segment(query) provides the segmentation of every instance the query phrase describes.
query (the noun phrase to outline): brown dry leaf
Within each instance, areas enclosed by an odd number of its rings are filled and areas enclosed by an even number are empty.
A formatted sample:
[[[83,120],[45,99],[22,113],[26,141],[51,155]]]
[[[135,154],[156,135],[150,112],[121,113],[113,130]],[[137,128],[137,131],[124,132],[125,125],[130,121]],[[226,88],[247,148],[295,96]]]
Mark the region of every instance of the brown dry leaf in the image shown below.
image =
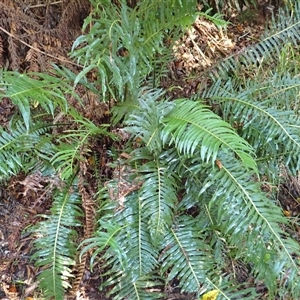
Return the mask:
[[[39,171],[35,173],[27,176],[26,177],[23,181],[19,181],[20,185],[21,183],[25,188],[23,194],[25,197],[29,191],[33,191],[35,192],[42,189],[44,186],[39,182],[43,181],[42,175]]]

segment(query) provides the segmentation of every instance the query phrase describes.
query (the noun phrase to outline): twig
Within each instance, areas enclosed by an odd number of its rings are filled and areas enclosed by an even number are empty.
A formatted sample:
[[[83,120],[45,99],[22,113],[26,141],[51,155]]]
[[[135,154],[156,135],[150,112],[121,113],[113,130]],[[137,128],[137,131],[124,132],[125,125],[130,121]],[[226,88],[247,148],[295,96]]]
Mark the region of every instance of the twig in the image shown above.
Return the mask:
[[[42,4],[30,5],[26,7],[26,9],[33,8],[44,7],[50,5],[54,5],[62,3],[62,1],[57,1],[55,2]]]

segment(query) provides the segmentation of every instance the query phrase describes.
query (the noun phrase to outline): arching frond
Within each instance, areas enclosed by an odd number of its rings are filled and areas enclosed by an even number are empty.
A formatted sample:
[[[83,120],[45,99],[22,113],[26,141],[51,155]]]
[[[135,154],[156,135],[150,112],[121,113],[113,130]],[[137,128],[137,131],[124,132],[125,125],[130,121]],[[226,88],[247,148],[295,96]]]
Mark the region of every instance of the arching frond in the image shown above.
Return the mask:
[[[177,150],[184,155],[193,155],[197,152],[203,161],[211,161],[214,163],[221,148],[230,151],[239,157],[246,167],[255,169],[256,165],[252,156],[253,151],[250,145],[236,134],[229,124],[224,121],[200,102],[182,99],[171,102],[160,102],[157,106],[154,98],[147,101],[140,100],[141,107],[131,115],[127,123],[131,125],[126,128],[129,132],[142,139],[148,148],[158,154],[163,148],[174,144]]]
[[[218,116],[212,112],[199,102],[188,100],[176,100],[176,106],[161,122],[165,124],[161,134],[163,141],[168,144],[174,143],[180,152],[186,155],[193,155],[197,152],[203,161],[208,161],[210,160],[214,163],[221,148],[236,154],[241,160],[245,166],[256,170],[256,165],[253,158],[253,151],[250,145],[245,140],[240,138],[234,131],[229,124],[225,122]]]
[[[209,177],[206,181],[207,183],[216,184],[216,190],[208,206],[213,216],[216,216],[215,224],[225,236],[228,243],[246,256],[253,265],[255,272],[259,273],[258,277],[263,278],[271,293],[275,292],[276,288],[276,278],[280,277],[282,273],[286,272],[288,268],[293,278],[297,273],[298,267],[298,263],[293,257],[295,253],[300,253],[300,247],[295,241],[288,237],[286,233],[281,228],[280,224],[286,224],[289,222],[277,205],[261,191],[261,184],[257,182],[252,182],[253,175],[246,172],[236,163],[229,158],[229,162],[223,161],[223,167],[212,171]],[[242,243],[244,247],[238,247]],[[207,187],[205,182],[203,187]],[[268,278],[264,277],[268,274]]]
[[[275,159],[279,162],[279,158],[293,169],[299,169],[299,164],[298,155],[300,144],[299,128],[300,124],[298,113],[293,108],[300,89],[300,82],[298,78],[293,77],[286,73],[284,76],[275,75],[264,82],[256,82],[250,79],[246,83],[246,88],[242,88],[236,87],[235,81],[228,81],[224,86],[220,80],[214,84],[212,88],[206,91],[202,96],[210,99],[211,103],[217,103],[222,109],[223,118],[229,122],[232,126],[237,127],[241,137],[245,138],[253,147],[259,159],[270,160]],[[289,151],[285,151],[288,147]]]
[[[266,59],[272,58],[276,54],[279,56],[281,50],[288,42],[296,46],[299,42],[300,37],[299,33],[300,25],[300,7],[299,2],[295,1],[293,10],[288,6],[286,6],[278,12],[278,18],[274,19],[270,30],[266,30],[264,37],[261,41],[247,48],[240,53],[235,54],[225,59],[219,64],[217,64],[213,72],[209,73],[214,80],[218,78],[228,78],[228,73],[238,71],[238,67],[242,65],[250,66],[259,64]]]
[[[30,117],[32,108],[39,105],[48,113],[53,115],[56,107],[60,107],[62,110],[66,111],[68,105],[66,99],[66,93],[72,93],[67,79],[63,79],[45,74],[37,74],[33,73],[29,75],[24,74],[20,74],[16,72],[5,72],[1,77],[1,84],[5,90],[5,94],[2,96],[9,97],[12,101],[19,109],[27,129],[29,129]]]

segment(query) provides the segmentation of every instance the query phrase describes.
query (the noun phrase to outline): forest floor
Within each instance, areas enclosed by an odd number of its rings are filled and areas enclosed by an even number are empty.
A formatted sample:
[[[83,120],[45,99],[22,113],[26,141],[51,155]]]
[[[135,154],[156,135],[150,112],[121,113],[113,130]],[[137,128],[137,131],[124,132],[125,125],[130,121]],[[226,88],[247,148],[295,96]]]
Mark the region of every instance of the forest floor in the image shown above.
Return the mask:
[[[10,179],[4,186],[0,186],[0,299],[19,299],[34,300],[43,299],[38,290],[38,283],[36,279],[39,270],[30,259],[33,247],[33,238],[27,229],[41,220],[40,214],[47,214],[51,203],[49,197],[41,203],[42,193],[46,192],[43,188],[45,184],[37,174],[35,178],[29,178],[24,174],[19,174]],[[170,65],[169,77],[163,80],[162,87],[178,86],[168,93],[170,97],[189,97],[209,83],[206,73],[220,60],[240,52],[259,40],[261,35],[268,24],[269,18],[264,11],[251,9],[231,18],[226,30],[220,30],[212,23],[204,19],[198,18],[191,29],[179,40],[174,49],[174,60]],[[63,12],[69,7],[61,8],[59,4],[51,6],[48,10],[44,7],[32,4],[27,7],[26,14],[19,11],[25,11],[23,6],[16,9],[17,2],[13,4],[4,1],[0,6],[0,47],[3,40],[8,41],[10,51],[15,50],[15,54],[8,54],[8,50],[0,50],[0,66],[21,71],[45,71],[48,65],[47,61],[48,55],[59,57],[60,62],[65,60],[65,65],[74,68],[67,55],[74,40],[81,30],[82,20],[88,12],[90,6],[83,3],[78,12],[73,12],[73,21],[78,21],[67,34],[62,28],[70,21]],[[97,289],[101,283],[101,269],[96,266],[92,273],[86,265],[83,279],[77,293],[76,299],[101,299],[106,300],[105,291],[101,292]],[[0,126],[6,127],[16,109],[9,99],[5,98],[0,103]],[[46,42],[44,37],[39,36],[42,42],[35,42],[25,35],[27,29],[37,30],[46,26],[53,29],[50,34],[51,42]],[[169,286],[166,290],[168,300],[183,299],[193,299],[193,295],[182,295],[179,289]],[[288,218],[289,211],[298,212],[298,202],[293,198],[283,205]],[[26,189],[29,179],[38,187],[35,191]],[[9,30],[13,22],[15,30]],[[288,193],[291,187],[285,186]],[[30,14],[33,19],[28,19]],[[101,164],[106,165],[107,161]]]

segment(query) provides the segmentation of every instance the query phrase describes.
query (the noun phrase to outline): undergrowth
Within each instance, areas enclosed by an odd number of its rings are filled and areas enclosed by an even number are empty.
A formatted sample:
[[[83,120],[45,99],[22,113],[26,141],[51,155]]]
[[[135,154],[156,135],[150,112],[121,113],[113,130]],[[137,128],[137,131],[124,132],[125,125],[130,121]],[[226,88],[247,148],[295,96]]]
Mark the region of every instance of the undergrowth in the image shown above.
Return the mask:
[[[269,30],[266,38],[247,50],[240,56],[223,60],[211,74],[212,85],[188,99],[168,99],[160,85],[160,79],[168,74],[167,67],[172,58],[172,44],[196,18],[196,3],[173,0],[168,3],[157,1],[141,1],[132,9],[121,1],[117,7],[109,1],[91,1],[93,10],[82,26],[85,33],[74,42],[70,56],[83,68],[77,75],[66,68],[55,66],[50,75],[36,73],[22,74],[6,71],[1,73],[1,97],[9,97],[18,109],[7,128],[1,128],[0,147],[0,173],[2,182],[21,172],[32,174],[39,171],[45,176],[59,177],[61,182],[52,190],[52,203],[50,211],[33,231],[36,238],[33,259],[41,271],[38,277],[45,298],[63,299],[72,282],[73,268],[77,263],[77,228],[95,226],[93,234],[84,234],[84,239],[80,245],[81,257],[87,252],[91,253],[91,267],[100,264],[105,273],[102,287],[112,299],[164,299],[168,284],[176,281],[182,293],[189,293],[198,298],[208,290],[219,290],[218,299],[254,299],[258,297],[255,284],[261,283],[267,288],[269,299],[300,298],[299,258],[300,250],[297,240],[283,229],[291,223],[276,202],[276,189],[264,189],[278,185],[283,166],[296,176],[299,169],[299,154],[300,143],[298,54],[300,7],[296,2],[292,10],[281,11]],[[79,87],[95,96],[101,110],[100,121],[85,114],[83,99],[77,93]],[[92,168],[96,183],[94,215],[86,206],[88,175]],[[254,284],[238,281],[229,269],[237,260],[247,267],[248,273]],[[105,168],[100,157],[111,153],[111,174],[106,176],[99,175],[98,168]],[[103,146],[107,141],[107,150],[97,154],[94,162],[89,161],[96,140]],[[244,76],[248,65],[252,72]],[[82,219],[87,213],[93,220]]]

